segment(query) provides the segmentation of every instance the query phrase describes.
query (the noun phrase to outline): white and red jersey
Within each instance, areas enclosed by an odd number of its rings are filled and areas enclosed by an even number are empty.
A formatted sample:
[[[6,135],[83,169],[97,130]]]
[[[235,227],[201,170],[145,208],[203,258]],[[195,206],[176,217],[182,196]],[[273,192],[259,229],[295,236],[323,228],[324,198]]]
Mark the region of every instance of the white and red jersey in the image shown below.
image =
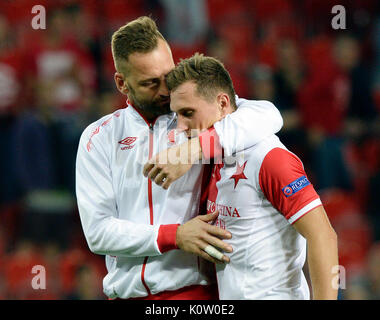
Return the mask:
[[[277,136],[273,135],[252,147],[237,153],[234,158],[226,156],[222,163],[214,165],[208,192],[207,210],[208,214],[218,209],[219,215],[215,224],[231,232],[233,238],[225,241],[233,247],[233,252],[229,255],[231,262],[227,264],[216,264],[218,286],[220,299],[309,299],[309,289],[302,270],[306,256],[306,240],[296,230],[292,224],[311,210],[321,205],[320,199],[307,177],[300,159],[286,149]]]
[[[175,237],[178,224],[182,224],[199,214],[199,203],[203,168],[201,164],[194,165],[188,173],[173,183],[167,191],[143,176],[143,167],[149,157],[173,145],[169,138],[168,132],[176,127],[176,118],[174,114],[161,116],[153,123],[148,123],[133,106],[129,106],[104,117],[87,127],[81,137],[78,150],[76,168],[76,193],[81,222],[88,245],[94,253],[106,255],[106,265],[108,273],[103,280],[104,293],[111,298],[145,297],[167,291],[172,291],[188,286],[210,284],[208,273],[212,268],[196,256],[176,249]],[[237,99],[238,110],[215,125],[215,129],[223,147],[232,152],[236,151],[233,136],[237,134],[238,123],[242,124],[239,129],[245,146],[253,145],[264,138],[280,130],[282,126],[282,118],[277,109],[269,102],[251,101]]]

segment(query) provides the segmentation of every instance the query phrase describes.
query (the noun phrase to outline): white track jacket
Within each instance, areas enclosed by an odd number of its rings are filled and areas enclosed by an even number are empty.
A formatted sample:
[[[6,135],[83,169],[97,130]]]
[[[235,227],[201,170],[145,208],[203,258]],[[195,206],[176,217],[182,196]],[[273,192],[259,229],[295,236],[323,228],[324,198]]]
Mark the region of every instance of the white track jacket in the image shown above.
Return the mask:
[[[78,149],[76,167],[76,191],[79,212],[84,233],[90,250],[95,253],[106,256],[106,265],[108,273],[103,280],[104,293],[111,298],[123,298],[142,297],[164,291],[175,290],[192,285],[205,285],[210,284],[208,273],[210,265],[195,255],[176,249],[175,235],[178,224],[182,224],[199,214],[199,207],[203,168],[202,164],[194,165],[188,173],[176,181],[166,191],[142,175],[143,167],[149,157],[173,145],[168,132],[176,127],[176,114],[162,115],[153,123],[148,123],[133,106],[129,105],[125,108],[103,117],[86,128],[81,137]],[[266,101],[251,101],[243,99],[237,99],[238,110],[213,125],[225,155],[232,155],[238,147],[248,147],[279,131],[283,124],[281,115],[274,105]]]

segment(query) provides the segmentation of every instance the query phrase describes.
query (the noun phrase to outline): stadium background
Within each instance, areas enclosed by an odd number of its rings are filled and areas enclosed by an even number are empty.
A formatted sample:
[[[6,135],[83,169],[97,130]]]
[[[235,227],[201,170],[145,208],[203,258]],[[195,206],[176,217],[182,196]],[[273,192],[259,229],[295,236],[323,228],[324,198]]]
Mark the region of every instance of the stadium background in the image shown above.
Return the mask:
[[[110,49],[110,34],[124,23],[141,15],[151,15],[170,44],[176,61],[198,51],[220,58],[231,73],[238,95],[246,98],[271,100],[281,110],[285,123],[280,135],[285,144],[302,158],[308,174],[321,196],[328,214],[339,238],[340,263],[345,269],[345,289],[340,291],[339,299],[380,299],[380,145],[379,141],[380,83],[380,3],[375,0],[358,1],[304,0],[247,0],[233,1],[211,0],[111,0],[55,1],[1,0],[0,9],[0,299],[105,299],[101,283],[105,270],[103,257],[94,255],[89,251],[82,233],[75,200],[74,177],[76,150],[81,131],[92,121],[123,106],[125,98],[118,93],[113,82],[114,69]],[[347,30],[335,30],[331,27],[332,7],[337,4],[345,5]],[[31,9],[36,3],[46,8],[47,23],[46,30],[33,30]],[[43,265],[46,269],[46,290],[33,290],[31,285],[33,265]]]

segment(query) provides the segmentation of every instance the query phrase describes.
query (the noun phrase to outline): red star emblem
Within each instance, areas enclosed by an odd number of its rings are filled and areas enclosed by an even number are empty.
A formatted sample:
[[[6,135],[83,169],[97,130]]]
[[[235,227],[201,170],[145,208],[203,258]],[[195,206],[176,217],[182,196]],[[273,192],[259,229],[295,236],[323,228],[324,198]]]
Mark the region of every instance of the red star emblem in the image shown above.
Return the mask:
[[[234,189],[235,189],[240,179],[247,179],[247,178],[244,173],[244,171],[247,161],[241,166],[240,167],[239,162],[237,162],[237,166],[236,171],[230,178],[230,179],[234,179],[235,183],[234,185]]]

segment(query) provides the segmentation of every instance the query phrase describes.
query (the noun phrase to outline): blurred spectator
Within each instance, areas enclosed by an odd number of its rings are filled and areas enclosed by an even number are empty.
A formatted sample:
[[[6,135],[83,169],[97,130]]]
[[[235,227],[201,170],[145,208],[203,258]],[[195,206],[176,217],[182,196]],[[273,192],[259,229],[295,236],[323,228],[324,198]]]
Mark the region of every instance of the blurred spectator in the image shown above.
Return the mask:
[[[53,296],[57,299],[62,293],[62,277],[60,271],[60,267],[62,256],[61,250],[57,243],[49,242],[42,245],[42,253],[45,264],[46,274],[46,290]]]
[[[273,73],[270,67],[265,65],[256,65],[253,69],[250,75],[250,82],[251,86],[250,88],[251,94],[253,99],[258,100],[268,100],[276,104],[275,97],[275,88],[273,80]]]
[[[24,104],[27,108],[17,116],[7,137],[12,162],[12,169],[17,169],[14,174],[17,185],[7,190],[18,190],[24,201],[21,230],[24,236],[41,243],[51,240],[57,241],[61,247],[67,246],[71,215],[75,209],[74,188],[76,151],[80,135],[87,123],[86,110],[95,90],[96,80],[93,59],[86,45],[88,38],[81,38],[75,23],[71,23],[81,19],[72,7],[65,7],[50,11],[48,18],[49,28],[44,32],[40,42],[29,43],[30,47],[24,58],[29,63],[25,73],[33,77],[33,98]],[[13,176],[4,174],[6,178]]]
[[[198,43],[204,41],[208,28],[208,19],[205,0],[195,0],[191,1],[183,0],[159,0],[164,10],[165,22],[162,31],[168,42],[173,46],[179,46],[192,47]]]
[[[41,243],[51,240],[58,241],[61,246],[65,246],[69,229],[70,216],[75,206],[73,182],[76,146],[75,140],[70,146],[62,137],[64,133],[63,127],[56,129],[62,119],[54,123],[50,117],[51,99],[49,90],[38,90],[36,102],[38,107],[34,110],[27,111],[20,115],[15,125],[12,149],[16,155],[13,164],[17,169],[16,177],[23,200],[23,209],[21,229],[24,236]],[[79,127],[77,134],[74,138],[67,136],[72,139],[79,139]],[[71,130],[75,129],[75,121],[71,125]]]
[[[5,16],[0,15],[0,92],[0,115],[2,116],[11,112],[11,109],[17,107],[17,105],[20,101],[20,96],[22,84],[22,58],[18,49],[16,39],[12,33],[11,27],[8,22]]]
[[[317,184],[319,188],[339,187],[349,190],[353,190],[353,184],[344,155],[346,144],[344,128],[349,128],[352,133],[354,128],[351,124],[346,125],[346,117],[351,114],[355,114],[355,121],[359,121],[369,116],[373,111],[369,91],[369,81],[360,79],[368,76],[360,66],[360,54],[357,40],[351,36],[342,35],[337,37],[331,50],[324,52],[330,57],[330,61],[324,57],[324,64],[318,68],[310,67],[308,77],[299,92],[298,100],[302,122],[308,132],[309,143],[314,150],[313,163],[314,170],[318,179]],[[367,104],[361,112],[356,111],[363,103]],[[357,92],[363,92],[362,97],[357,96]]]
[[[5,17],[0,14],[0,150],[11,150],[13,142],[12,139],[17,113],[17,109],[21,101],[21,90],[23,82],[22,73],[22,59],[17,48],[17,41],[12,35],[11,27]],[[0,215],[2,206],[12,204],[18,198],[18,191],[16,187],[14,160],[14,154],[8,151],[7,156],[0,156]]]
[[[376,242],[378,243],[374,243],[370,250],[368,254],[368,270],[369,286],[371,299],[378,300],[380,299],[380,247],[380,243]]]
[[[355,194],[355,198],[357,198],[364,210],[370,213],[375,218],[376,211],[373,210],[373,206],[376,200],[373,195],[374,190],[372,189],[377,175],[380,169],[380,147],[379,130],[376,134],[376,126],[373,127],[374,131],[371,133],[367,132],[372,129],[369,123],[366,132],[358,131],[359,136],[355,138],[351,138],[346,150],[345,157],[348,163],[350,172],[353,178]]]
[[[38,189],[51,189],[55,187],[57,179],[56,177],[57,173],[54,169],[53,148],[54,143],[48,125],[49,123],[42,113],[32,112],[26,112],[19,116],[14,130],[13,143],[11,150],[15,150],[16,156],[13,163],[17,168],[17,176],[19,184],[23,194]]]
[[[275,102],[282,114],[284,121],[284,128],[279,132],[279,136],[284,143],[295,153],[302,156],[305,167],[309,167],[310,155],[310,149],[307,142],[305,129],[302,126],[299,111],[297,105],[297,95],[304,82],[305,76],[305,68],[299,48],[295,40],[288,38],[279,41],[276,49],[276,67],[273,78],[275,89]]]
[[[380,14],[375,18],[373,37],[372,36],[374,47],[374,53],[375,57],[374,62],[374,68],[375,72],[374,77],[374,82],[373,87],[374,95],[376,103],[377,111],[380,112]]]
[[[302,157],[306,166],[308,163],[309,155],[304,131],[300,124],[298,113],[293,100],[294,95],[297,91],[296,88],[291,87],[299,85],[291,82],[291,80],[282,75],[283,69],[279,68],[274,72],[271,67],[264,65],[256,65],[250,73],[249,81],[250,87],[250,93],[249,97],[256,100],[267,100],[272,102],[279,108],[284,120],[284,125],[281,131],[277,134],[285,145],[293,152]],[[295,70],[291,72],[296,72],[299,70]]]
[[[55,169],[58,186],[74,191],[74,173],[76,150],[80,135],[87,123],[80,120],[87,111],[88,103],[93,100],[96,87],[96,69],[90,50],[85,44],[90,44],[88,39],[92,29],[79,32],[80,26],[76,25],[75,21],[82,21],[83,15],[78,13],[78,8],[67,7],[57,9],[51,12],[48,18],[49,27],[38,45],[34,46],[30,57],[34,68],[36,100],[32,118],[28,115],[26,119],[39,118],[42,125],[39,130],[49,130],[56,156],[51,159],[57,165]]]
[[[15,175],[15,171],[17,170],[14,166],[14,160],[15,155],[11,153],[8,153],[7,156],[0,156],[0,177],[1,175],[0,184],[0,214],[3,207],[4,206],[14,203],[17,199],[19,194],[16,181]],[[14,115],[0,115],[0,150],[12,150],[12,138],[16,119]]]
[[[7,294],[7,289],[5,285],[6,281],[4,273],[5,257],[8,240],[5,234],[4,228],[0,224],[0,300],[2,300],[6,298]]]
[[[104,299],[104,295],[102,293],[102,282],[98,281],[99,277],[95,268],[90,265],[84,264],[79,267],[76,271],[75,276],[75,286],[73,291],[67,297],[67,299],[72,300],[100,300]]]
[[[13,253],[6,256],[4,268],[4,274],[6,281],[6,287],[8,298],[15,299],[28,299],[36,293],[31,284],[33,276],[32,271],[33,267],[37,265],[45,266],[42,256],[36,252],[34,245],[29,241],[23,240],[25,241],[19,241]]]
[[[379,167],[377,173],[370,178],[368,192],[369,197],[368,198],[368,208],[367,210],[369,219],[370,219],[373,231],[373,236],[375,241],[380,241],[380,199],[379,195],[380,185],[380,169]],[[378,153],[378,157],[380,158],[380,153]]]
[[[95,115],[95,117],[99,118],[99,115],[106,115],[112,113],[118,109],[122,108],[125,103],[125,97],[121,96],[110,91],[104,91],[100,96],[97,105],[97,109]]]
[[[222,61],[225,66],[229,72],[234,85],[234,88],[237,95],[243,97],[248,97],[249,93],[249,86],[247,82],[248,79],[246,66],[243,65],[241,66],[234,61],[233,56],[233,50],[234,52],[233,44],[214,34],[215,33],[210,33],[208,42],[207,40],[206,54],[217,58]]]
[[[248,0],[249,6],[254,16],[259,22],[259,23],[265,27],[267,23],[274,21],[279,21],[279,24],[287,18],[292,16],[294,13],[294,2],[287,0]]]
[[[208,13],[213,23],[210,27],[208,35],[206,53],[212,56],[219,58],[224,64],[231,76],[237,95],[244,97],[249,96],[248,79],[248,69],[252,63],[255,55],[255,47],[256,43],[254,38],[255,26],[249,11],[249,4],[245,1],[232,1],[228,3],[217,0],[210,0],[208,3]]]
[[[308,74],[302,86],[299,91],[299,101],[302,123],[307,128],[318,132],[323,137],[327,135],[331,136],[339,134],[343,126],[344,117],[346,113],[348,105],[350,88],[348,74],[337,65],[332,59],[332,54],[330,51],[330,59],[325,61],[325,65],[320,65],[320,68],[316,69],[310,66]],[[340,57],[336,55],[336,61],[340,61]],[[336,50],[337,53],[342,53],[343,50]],[[336,42],[337,46],[341,42]],[[348,50],[348,47],[343,48]]]
[[[59,272],[62,282],[62,289],[61,294],[68,299],[104,299],[105,297],[102,292],[102,280],[106,272],[104,269],[104,262],[96,256],[88,252],[87,248],[81,249],[77,247],[73,247],[66,251],[61,257],[60,261]]]
[[[227,1],[229,2],[218,0],[207,0],[207,10],[210,20],[212,27],[214,27],[221,23],[231,15],[240,15],[246,13],[251,6],[245,0],[241,1]]]
[[[290,39],[283,39],[277,44],[276,67],[276,71],[274,77],[276,88],[276,97],[278,108],[282,111],[286,113],[286,111],[292,111],[296,112],[295,108],[297,103],[296,98],[297,93],[303,83],[305,73],[301,55],[298,47],[295,41]]]
[[[344,298],[348,300],[380,300],[380,243],[374,243],[368,252],[367,259],[367,263],[366,268],[362,274],[358,275],[349,281],[346,292],[344,292]]]
[[[370,122],[376,117],[376,112],[373,99],[372,90],[372,81],[374,76],[360,58],[360,46],[356,38],[348,36],[343,36],[339,38],[338,37],[335,48],[335,53],[337,65],[349,76],[350,82],[350,94],[348,104],[347,116],[345,129],[347,133],[354,137],[356,137],[361,134],[366,133],[368,124]]]
[[[346,282],[359,275],[365,270],[367,253],[371,245],[372,239],[371,227],[366,215],[356,198],[349,192],[339,189],[327,189],[320,192],[320,196],[331,223],[338,236],[338,242],[339,264],[345,268]]]
[[[369,286],[368,282],[366,278],[362,276],[356,276],[347,283],[347,288],[343,292],[343,299],[346,300],[369,300],[372,298],[368,288]]]
[[[147,1],[143,0],[127,0],[129,1],[121,0],[111,0],[113,1],[105,0],[98,0],[95,5],[99,6],[98,17],[102,17],[102,22],[104,19],[104,23],[101,24],[103,28],[108,28],[112,30],[115,30],[128,21],[132,20],[137,17],[145,14],[144,7]]]
[[[96,78],[93,60],[88,48],[82,44],[86,39],[82,39],[78,37],[74,37],[71,25],[72,14],[62,9],[57,9],[48,14],[48,19],[49,27],[40,42],[32,47],[31,54],[31,59],[33,70],[35,74],[37,82],[37,86],[41,86],[43,90],[49,90],[51,97],[52,107],[54,107],[53,114],[64,116],[69,115],[79,110],[85,97],[92,94],[96,84],[95,82]]]

